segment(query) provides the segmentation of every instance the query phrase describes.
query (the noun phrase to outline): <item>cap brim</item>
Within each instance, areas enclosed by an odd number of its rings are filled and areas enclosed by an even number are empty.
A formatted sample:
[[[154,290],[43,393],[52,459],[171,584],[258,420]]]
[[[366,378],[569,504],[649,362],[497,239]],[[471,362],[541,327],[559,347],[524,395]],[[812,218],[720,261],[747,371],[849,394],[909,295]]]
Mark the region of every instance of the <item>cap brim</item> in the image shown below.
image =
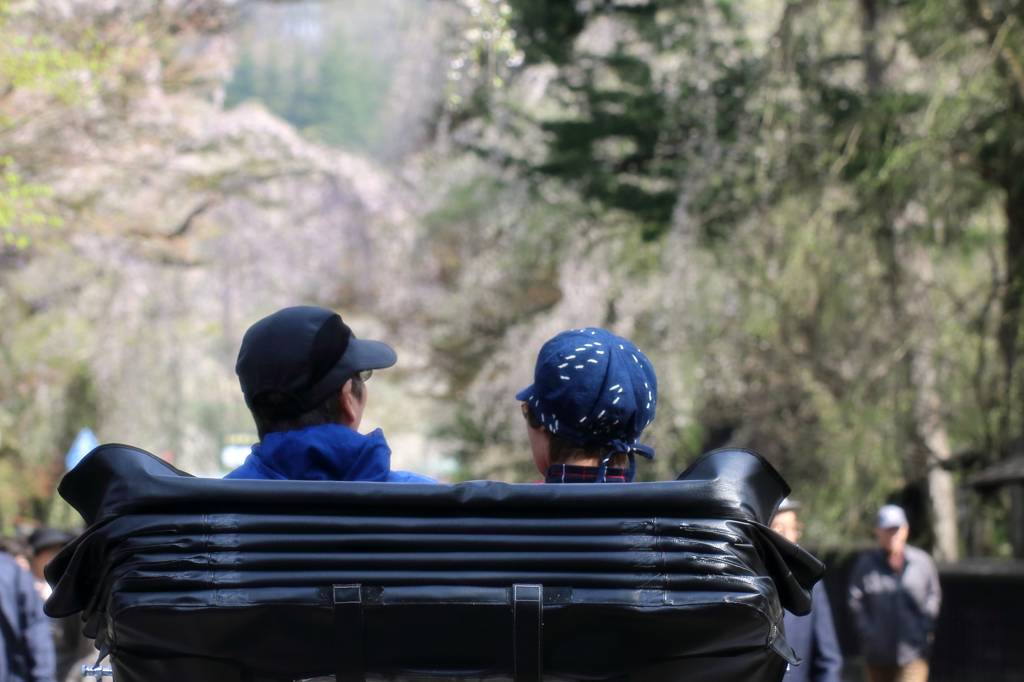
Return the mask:
[[[37,552],[52,547],[61,547],[65,546],[74,540],[74,536],[65,533],[61,531],[55,531],[43,534],[34,541],[29,540],[29,544],[32,549]]]
[[[362,340],[354,338],[350,339],[348,347],[339,364],[351,369],[352,373],[367,370],[376,370],[391,367],[397,362],[397,353],[389,346],[382,342],[370,340]]]
[[[522,390],[515,395],[515,399],[519,401],[527,401],[531,400],[534,396],[534,386],[532,383],[530,386]]]

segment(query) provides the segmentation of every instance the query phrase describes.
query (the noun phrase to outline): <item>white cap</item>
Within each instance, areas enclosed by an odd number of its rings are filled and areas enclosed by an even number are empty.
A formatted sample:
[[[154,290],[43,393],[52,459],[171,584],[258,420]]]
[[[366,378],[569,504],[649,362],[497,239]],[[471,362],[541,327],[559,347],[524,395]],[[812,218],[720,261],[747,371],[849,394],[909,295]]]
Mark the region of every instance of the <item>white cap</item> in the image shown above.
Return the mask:
[[[778,507],[778,512],[792,511],[796,512],[802,509],[803,505],[802,502],[793,499],[789,497],[785,497]]]
[[[893,504],[887,504],[880,508],[877,513],[875,528],[886,529],[898,528],[908,524],[906,514],[902,508]]]

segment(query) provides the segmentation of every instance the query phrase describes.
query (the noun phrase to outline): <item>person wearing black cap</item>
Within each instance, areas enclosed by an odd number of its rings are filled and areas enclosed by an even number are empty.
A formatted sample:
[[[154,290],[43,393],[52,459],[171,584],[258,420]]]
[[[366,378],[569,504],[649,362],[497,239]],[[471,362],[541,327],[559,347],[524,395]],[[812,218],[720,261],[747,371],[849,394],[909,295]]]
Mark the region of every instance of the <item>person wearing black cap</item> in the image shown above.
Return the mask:
[[[35,579],[37,589],[44,600],[49,596],[51,589],[47,583],[43,574],[43,569],[60,551],[66,545],[74,539],[71,535],[51,526],[40,526],[31,533],[28,538],[28,543],[33,553],[29,560],[32,574]]]
[[[68,617],[50,619],[53,640],[56,656],[56,679],[65,680],[70,676],[75,679],[80,678],[80,667],[76,672],[75,664],[91,654],[95,655],[94,641],[83,634],[84,623],[77,614]],[[36,588],[44,600],[48,597],[52,590],[44,577],[44,567],[68,544],[74,540],[74,536],[59,529],[44,525],[36,529],[28,538],[28,543],[32,550],[30,565]]]
[[[365,435],[358,432],[367,399],[365,383],[373,371],[390,367],[398,360],[395,351],[382,342],[357,339],[338,314],[320,307],[301,306],[286,308],[258,321],[245,333],[235,368],[245,400],[255,422],[260,442],[255,444],[244,463],[225,477],[247,479],[437,482],[426,476],[390,469],[391,452],[380,429]]]
[[[803,616],[797,616],[787,611],[783,614],[786,640],[803,662],[797,666],[789,666],[783,682],[841,682],[843,660],[836,633],[830,605],[823,581],[818,581],[812,589],[813,611]],[[772,529],[794,544],[799,540],[803,527],[796,514],[803,507],[800,502],[787,497],[780,505],[771,524]]]
[[[631,482],[636,474],[635,454],[650,459],[654,457],[653,448],[637,443],[641,434],[654,418],[657,399],[657,381],[651,362],[630,342],[599,327],[562,332],[543,345],[535,367],[534,383],[516,395],[527,423],[527,432],[536,467],[548,483],[599,482]]]

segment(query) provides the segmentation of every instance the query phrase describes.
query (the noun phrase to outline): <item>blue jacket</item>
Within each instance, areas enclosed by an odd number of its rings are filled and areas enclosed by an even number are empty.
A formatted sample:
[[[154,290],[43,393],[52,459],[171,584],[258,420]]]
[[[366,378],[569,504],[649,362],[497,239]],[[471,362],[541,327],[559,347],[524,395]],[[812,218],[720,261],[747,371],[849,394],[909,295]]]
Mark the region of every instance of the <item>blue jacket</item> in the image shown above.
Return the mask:
[[[14,562],[12,558],[0,551],[0,682],[54,682],[56,658],[49,620],[44,614],[42,600],[34,587],[32,577]]]
[[[436,483],[435,479],[404,471],[391,471],[390,466],[391,452],[380,429],[364,435],[343,425],[327,424],[299,430],[266,434],[261,443],[253,445],[251,452],[242,465],[224,477],[236,479],[363,481]]]
[[[807,616],[796,616],[786,610],[784,614],[785,635],[788,642],[803,662],[797,666],[790,666],[783,682],[841,682],[843,660],[834,626],[831,610],[827,594],[822,583],[818,581],[812,589],[813,609]]]

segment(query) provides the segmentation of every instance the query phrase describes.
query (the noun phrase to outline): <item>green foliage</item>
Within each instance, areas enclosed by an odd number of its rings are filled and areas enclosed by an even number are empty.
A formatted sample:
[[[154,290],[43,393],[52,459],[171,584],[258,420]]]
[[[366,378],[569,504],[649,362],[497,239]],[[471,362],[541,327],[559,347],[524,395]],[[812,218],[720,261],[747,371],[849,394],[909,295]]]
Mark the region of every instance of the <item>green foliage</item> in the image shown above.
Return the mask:
[[[307,136],[344,148],[366,151],[374,151],[382,142],[381,113],[388,86],[387,65],[380,62],[368,46],[350,43],[344,31],[334,32],[325,43],[325,49],[315,58],[302,51],[287,53],[281,46],[259,58],[250,49],[243,49],[237,63],[234,76],[227,88],[225,103],[229,108],[249,98],[258,98],[272,111],[291,123]]]
[[[599,239],[620,245],[594,267],[610,273],[603,300],[589,319],[628,330],[664,378],[662,399],[649,438],[666,457],[650,471],[661,476],[680,469],[702,450],[728,442],[756,448],[776,463],[820,521],[808,527],[814,541],[852,540],[865,534],[870,511],[884,501],[926,499],[926,473],[953,451],[978,453],[968,467],[1007,456],[1021,429],[1020,322],[1024,290],[1024,5],[935,0],[899,4],[827,3],[653,1],[561,3],[510,0],[527,83],[543,83],[544,93],[525,104],[528,89],[478,93],[464,111],[467,148],[487,159],[500,159],[537,189],[585,218],[564,228],[577,240]],[[514,333],[573,312],[556,305],[502,324]],[[926,433],[932,403],[951,449],[937,454]],[[496,436],[506,425],[477,410],[475,427]],[[561,252],[551,278],[579,266],[578,257]],[[949,499],[932,505],[929,513],[952,513]],[[927,530],[919,540],[939,540]],[[978,513],[993,513],[991,500]]]
[[[525,57],[515,43],[516,31],[512,29],[510,19],[512,12],[511,5],[505,0],[459,0],[459,4],[466,10],[469,17],[468,26],[462,31],[459,47],[448,72],[448,107],[456,107],[463,102],[458,90],[458,84],[465,76],[475,82],[485,70],[487,78],[483,81],[486,88],[502,88],[510,69],[519,66]]]
[[[676,189],[660,189],[663,183],[673,184],[670,169],[661,164],[656,152],[665,125],[667,104],[663,97],[651,90],[652,80],[650,68],[644,61],[619,52],[607,59],[607,71],[599,74],[588,72],[586,84],[570,89],[582,91],[591,115],[582,119],[544,123],[542,128],[552,135],[548,159],[537,171],[579,183],[585,197],[597,199],[605,206],[633,212],[650,227],[644,233],[655,237],[669,223],[676,198]],[[611,80],[617,84],[612,90],[599,86],[596,80]]]
[[[438,364],[452,383],[453,392],[460,397],[481,366],[502,345],[509,329],[521,320],[550,310],[562,298],[557,279],[560,253],[568,235],[560,226],[579,217],[570,207],[550,206],[521,182],[509,186],[508,179],[481,169],[477,177],[453,189],[444,205],[426,216],[422,250],[440,263],[439,280],[460,298],[457,309],[441,311],[437,318],[446,322],[434,339]],[[487,280],[486,287],[466,285],[479,279]],[[458,319],[444,319],[455,312]],[[496,250],[501,254],[492,261]],[[473,432],[460,427],[460,432]]]
[[[0,234],[7,245],[20,249],[27,247],[30,242],[29,231],[34,227],[47,225],[58,226],[62,223],[59,217],[49,214],[37,208],[37,198],[51,196],[50,189],[42,185],[21,182],[20,176],[12,171],[4,171],[14,163],[12,157],[0,157]]]
[[[71,442],[68,430],[81,428],[61,423],[61,414],[76,422],[75,414],[95,425],[81,413],[92,405],[83,391],[75,391],[80,371],[38,361],[37,353],[49,341],[47,330],[36,328],[32,310],[11,284],[7,267],[15,270],[26,265],[32,257],[29,246],[40,247],[58,242],[51,229],[63,225],[49,185],[31,179],[50,172],[55,162],[37,149],[46,145],[20,142],[17,135],[38,122],[56,119],[101,96],[105,85],[120,84],[116,73],[130,55],[132,41],[139,38],[137,27],[117,24],[109,35],[95,27],[43,21],[30,4],[0,1],[0,277],[0,497],[0,526],[8,533],[14,523],[29,519],[47,519],[56,479],[62,471],[61,456]],[[52,392],[54,397],[44,420],[34,403],[40,394]],[[74,524],[73,510],[58,521],[63,525]]]
[[[586,15],[577,10],[577,3],[573,0],[520,0],[514,3],[514,18],[512,23],[517,33],[517,44],[522,47],[527,63],[539,63],[545,60],[550,60],[559,65],[570,63],[573,43],[586,24]]]
[[[753,158],[716,159],[724,145],[734,145],[750,134],[745,111],[763,67],[750,57],[744,38],[731,29],[720,34],[709,29],[704,6],[680,0],[655,3],[597,3],[590,13],[576,10],[572,3],[513,2],[515,29],[525,36],[527,65],[549,62],[559,67],[556,83],[577,113],[566,118],[538,121],[550,140],[547,160],[531,170],[572,184],[586,197],[608,207],[631,212],[640,219],[644,238],[656,239],[670,228],[681,185],[708,163],[715,164],[715,174],[695,188],[690,210],[706,219],[701,221],[708,237],[717,239],[735,223],[754,197],[748,190]],[[717,9],[720,21],[738,26],[743,20],[724,2]],[[586,26],[592,28],[605,21],[594,33],[613,31],[616,37],[611,45],[583,33]],[[670,63],[680,70],[678,79],[667,68]],[[579,35],[582,45],[569,49]]]
[[[56,44],[51,35],[24,35],[12,25],[18,14],[12,7],[10,1],[0,2],[0,87],[6,88],[29,89],[56,96],[66,103],[73,103],[81,97],[82,89],[80,77],[83,71],[97,70],[102,57],[95,49],[66,47]],[[91,36],[83,36],[83,44]],[[0,124],[11,122],[0,119]]]
[[[32,109],[17,109],[4,103],[13,93],[26,91],[44,99],[54,98],[65,106],[80,104],[88,91],[86,82],[104,73],[114,63],[124,57],[123,51],[107,44],[93,32],[87,31],[77,36],[75,44],[68,44],[57,35],[33,32],[19,21],[22,13],[7,0],[0,0],[0,91],[4,92],[0,105],[0,134],[23,125],[36,112]],[[11,155],[0,155],[0,233],[5,244],[23,250],[30,242],[33,228],[62,225],[61,218],[44,208],[42,199],[51,195],[50,189],[43,185],[24,181],[14,169],[16,161]]]
[[[339,33],[331,40],[319,66],[317,80],[309,96],[310,123],[299,128],[314,137],[339,146],[355,146],[371,150],[377,145],[383,132],[380,128],[380,114],[388,83],[384,69],[367,50],[358,50],[347,45],[343,35]]]

